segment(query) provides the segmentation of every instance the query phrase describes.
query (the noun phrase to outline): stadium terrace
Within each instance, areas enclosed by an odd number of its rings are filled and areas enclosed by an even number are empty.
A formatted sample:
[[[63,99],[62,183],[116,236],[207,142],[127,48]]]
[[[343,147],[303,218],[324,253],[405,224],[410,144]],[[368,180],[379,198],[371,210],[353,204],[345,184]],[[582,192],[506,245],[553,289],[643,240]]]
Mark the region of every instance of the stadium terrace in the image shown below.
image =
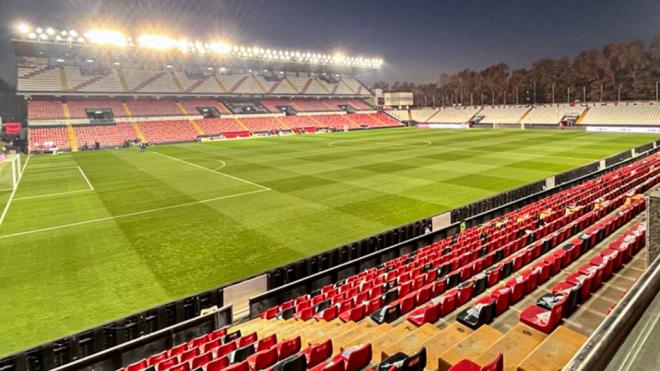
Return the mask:
[[[382,57],[238,45],[229,40],[182,37],[150,32],[64,28],[18,23],[11,38],[16,65],[16,89],[0,80],[0,122],[3,126],[0,183],[0,371],[82,370],[159,371],[411,371],[596,370],[634,365],[651,369],[641,349],[654,349],[660,278],[660,102],[657,96],[623,101],[619,84],[617,101],[597,100],[575,99],[568,84],[565,102],[556,101],[553,81],[550,102],[537,101],[535,80],[503,88],[501,104],[492,90],[490,99],[463,104],[463,89],[437,101],[404,89],[375,88],[363,78],[384,66]],[[471,77],[491,89],[486,71]]]

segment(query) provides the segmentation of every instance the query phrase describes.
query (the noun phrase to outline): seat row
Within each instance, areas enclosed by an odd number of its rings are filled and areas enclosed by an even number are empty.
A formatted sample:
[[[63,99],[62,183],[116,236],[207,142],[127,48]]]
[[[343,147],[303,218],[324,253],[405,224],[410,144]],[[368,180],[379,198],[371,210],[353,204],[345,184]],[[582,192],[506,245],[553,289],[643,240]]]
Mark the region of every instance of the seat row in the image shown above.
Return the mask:
[[[561,323],[562,319],[569,316],[595,292],[601,287],[602,283],[607,281],[645,245],[645,238],[646,224],[637,222],[618,238],[600,251],[598,255],[594,257],[570,274],[561,282],[552,287],[551,293],[541,296],[536,303],[525,308],[520,314],[520,321],[545,333],[550,333]],[[640,212],[644,209],[645,201],[641,199],[634,202],[623,215],[617,215],[616,223],[621,224],[626,222],[631,214]]]
[[[478,299],[472,307],[465,309],[457,314],[457,321],[471,328],[476,329],[482,325],[490,323],[510,307],[518,302],[552,277],[558,274],[560,270],[566,267],[634,217],[640,214],[644,209],[644,198],[637,198],[615,214],[604,218],[590,228],[578,238],[574,239],[558,249],[546,250],[543,259],[535,263],[515,277],[495,289],[489,294]],[[595,210],[591,213],[599,219],[605,210],[612,211],[608,209]],[[540,324],[547,316],[542,312],[534,312],[538,317]],[[615,209],[623,203],[623,198],[619,197],[620,201],[610,204]],[[552,327],[546,327],[544,332],[549,333],[559,323],[555,323]],[[564,286],[553,286],[553,290],[561,290]],[[530,313],[529,318],[538,318]],[[535,245],[537,254],[539,245]],[[534,249],[526,250],[533,253]]]

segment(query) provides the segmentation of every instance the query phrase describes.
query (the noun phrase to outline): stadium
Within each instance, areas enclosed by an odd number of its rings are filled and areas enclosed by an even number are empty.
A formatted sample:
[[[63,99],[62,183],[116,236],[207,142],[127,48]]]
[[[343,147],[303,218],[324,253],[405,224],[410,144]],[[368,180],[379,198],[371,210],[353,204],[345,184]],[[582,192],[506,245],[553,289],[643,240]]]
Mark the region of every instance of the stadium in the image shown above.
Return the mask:
[[[199,371],[516,370],[648,370],[658,366],[657,343],[660,279],[660,97],[660,36],[645,34],[651,42],[634,40],[536,61],[517,69],[501,63],[474,70],[466,66],[417,84],[397,82],[401,49],[382,47],[380,53],[354,52],[339,48],[290,48],[284,39],[249,40],[200,32],[195,22],[177,28],[164,16],[157,27],[146,27],[128,15],[145,9],[107,5],[126,18],[104,23],[75,21],[81,14],[20,18],[0,5],[0,11],[13,17],[6,30],[8,46],[2,62],[9,66],[16,84],[0,79],[0,122],[2,126],[0,183],[0,371],[45,370]],[[166,1],[149,2],[202,23],[212,20],[182,5],[169,9]],[[319,30],[305,32],[315,46],[327,35],[319,17]],[[368,34],[368,21],[350,35]]]

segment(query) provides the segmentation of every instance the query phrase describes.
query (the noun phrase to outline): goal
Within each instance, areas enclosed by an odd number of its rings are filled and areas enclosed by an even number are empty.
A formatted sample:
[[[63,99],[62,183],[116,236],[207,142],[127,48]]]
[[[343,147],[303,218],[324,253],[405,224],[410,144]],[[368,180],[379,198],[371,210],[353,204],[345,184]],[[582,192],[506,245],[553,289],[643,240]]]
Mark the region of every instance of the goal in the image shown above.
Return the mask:
[[[15,189],[18,184],[19,179],[21,174],[21,159],[20,154],[12,154],[4,155],[0,154],[0,191],[10,191]]]

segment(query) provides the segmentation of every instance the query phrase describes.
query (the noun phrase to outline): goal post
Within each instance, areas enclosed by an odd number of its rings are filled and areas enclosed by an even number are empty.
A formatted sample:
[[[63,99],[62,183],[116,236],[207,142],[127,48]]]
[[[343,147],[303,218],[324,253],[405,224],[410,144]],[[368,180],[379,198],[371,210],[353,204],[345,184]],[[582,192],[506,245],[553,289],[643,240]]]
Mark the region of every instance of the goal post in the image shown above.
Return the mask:
[[[0,155],[0,191],[8,191],[13,190],[17,187],[21,174],[21,158],[20,154],[10,154],[6,155]]]

